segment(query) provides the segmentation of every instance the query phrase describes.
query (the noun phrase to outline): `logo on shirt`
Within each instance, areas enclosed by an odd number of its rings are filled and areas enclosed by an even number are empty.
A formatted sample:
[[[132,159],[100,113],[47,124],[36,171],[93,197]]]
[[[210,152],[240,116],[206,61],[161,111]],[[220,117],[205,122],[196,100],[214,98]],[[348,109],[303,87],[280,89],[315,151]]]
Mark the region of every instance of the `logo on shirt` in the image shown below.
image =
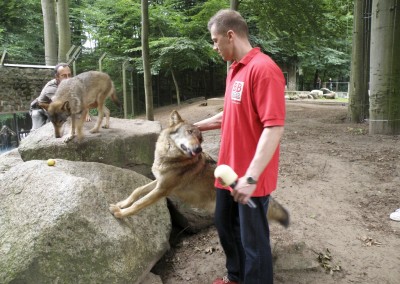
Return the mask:
[[[239,81],[235,81],[233,85],[231,96],[231,98],[233,101],[237,101],[240,102],[241,100],[243,90],[244,82]]]

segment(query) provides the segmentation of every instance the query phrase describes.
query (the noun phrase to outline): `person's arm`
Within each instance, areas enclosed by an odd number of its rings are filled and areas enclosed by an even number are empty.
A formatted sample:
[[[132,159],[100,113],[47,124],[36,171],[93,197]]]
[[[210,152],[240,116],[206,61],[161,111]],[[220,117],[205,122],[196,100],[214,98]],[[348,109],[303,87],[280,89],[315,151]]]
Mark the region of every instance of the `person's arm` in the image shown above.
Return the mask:
[[[200,131],[205,131],[209,130],[220,129],[221,127],[223,112],[221,112],[209,118],[197,122],[193,124],[198,127]]]
[[[54,79],[52,79],[44,86],[38,98],[39,103],[50,103],[51,101],[52,96],[55,94],[58,86],[56,80]]]
[[[235,188],[236,190],[232,191],[235,201],[242,202],[240,203],[246,204],[249,199],[256,188],[256,185],[249,185],[246,180],[247,177],[250,176],[257,180],[258,180],[260,176],[272,158],[279,144],[284,131],[284,126],[275,126],[273,127],[266,127],[263,131],[258,142],[255,154],[244,176],[238,179],[238,183]]]
[[[43,109],[47,110],[51,101],[51,99],[49,95],[54,95],[55,91],[56,90],[52,88],[54,87],[48,86],[46,85],[43,89],[39,97],[38,98],[38,106]]]
[[[51,99],[54,95],[56,93],[57,87],[56,81],[53,79],[46,84],[42,90],[38,98],[38,103],[39,107],[44,109],[47,110],[50,103],[51,103]]]

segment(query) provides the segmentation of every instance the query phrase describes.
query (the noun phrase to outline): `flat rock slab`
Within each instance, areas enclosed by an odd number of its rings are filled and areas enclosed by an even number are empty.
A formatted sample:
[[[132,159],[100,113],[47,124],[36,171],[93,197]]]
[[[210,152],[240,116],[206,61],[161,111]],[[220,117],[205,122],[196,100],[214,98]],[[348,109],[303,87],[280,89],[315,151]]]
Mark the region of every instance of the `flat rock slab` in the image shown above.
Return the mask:
[[[97,117],[92,117],[92,121],[84,123],[84,136],[83,140],[80,144],[75,140],[67,143],[63,142],[70,132],[70,119],[64,124],[63,129],[64,134],[62,138],[55,138],[53,125],[49,123],[38,129],[30,133],[27,137],[22,140],[18,150],[23,161],[38,160],[46,160],[50,158],[77,161],[97,162],[114,166],[131,169],[148,177],[152,178],[151,169],[154,158],[155,143],[161,130],[161,125],[159,122],[137,119],[126,119],[110,118],[110,129],[100,129],[100,132],[92,134],[88,131],[94,126]]]

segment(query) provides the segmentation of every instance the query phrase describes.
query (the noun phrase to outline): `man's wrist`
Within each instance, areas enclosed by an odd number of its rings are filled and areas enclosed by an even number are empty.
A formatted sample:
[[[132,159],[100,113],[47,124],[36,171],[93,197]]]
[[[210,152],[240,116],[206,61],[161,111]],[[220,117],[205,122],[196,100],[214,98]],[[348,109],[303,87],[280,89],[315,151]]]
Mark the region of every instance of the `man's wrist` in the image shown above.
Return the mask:
[[[257,180],[252,176],[246,176],[246,180],[247,184],[257,184]]]

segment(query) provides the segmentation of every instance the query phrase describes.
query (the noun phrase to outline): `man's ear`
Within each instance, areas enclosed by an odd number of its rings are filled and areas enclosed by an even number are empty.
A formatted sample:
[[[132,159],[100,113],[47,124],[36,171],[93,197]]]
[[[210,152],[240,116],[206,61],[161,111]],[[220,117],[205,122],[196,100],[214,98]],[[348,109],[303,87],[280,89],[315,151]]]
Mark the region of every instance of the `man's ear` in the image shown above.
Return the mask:
[[[227,36],[230,41],[233,37],[234,33],[234,31],[230,30],[229,30],[227,32]]]
[[[49,103],[40,102],[38,103],[39,107],[40,107],[46,110],[47,112],[49,105]]]

